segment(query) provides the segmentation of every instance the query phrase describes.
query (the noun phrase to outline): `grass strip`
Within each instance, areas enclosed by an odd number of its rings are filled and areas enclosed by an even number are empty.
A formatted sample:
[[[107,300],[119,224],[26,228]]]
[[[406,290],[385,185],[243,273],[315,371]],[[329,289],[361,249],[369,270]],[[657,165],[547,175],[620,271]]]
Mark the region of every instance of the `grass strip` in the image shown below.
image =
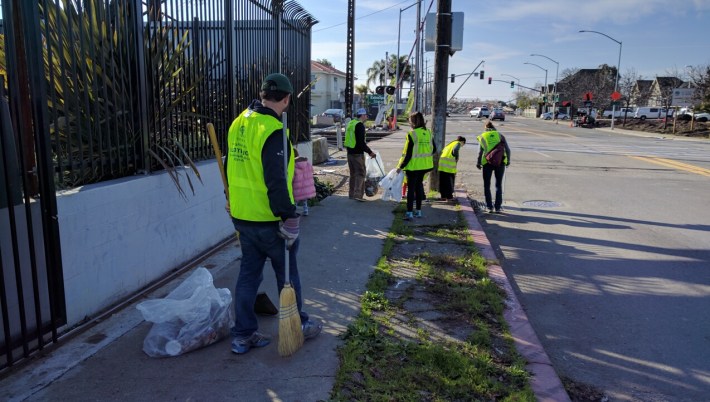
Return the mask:
[[[489,400],[514,401],[535,401],[524,360],[516,353],[502,314],[504,309],[504,292],[487,276],[485,259],[478,254],[470,237],[462,234],[466,224],[461,213],[455,223],[428,228],[427,235],[454,244],[461,244],[461,239],[465,238],[466,255],[457,257],[434,255],[425,252],[405,260],[391,258],[402,238],[411,239],[413,229],[402,220],[404,207],[401,203],[395,211],[395,218],[385,241],[382,255],[361,299],[361,312],[343,336],[344,344],[339,350],[341,363],[331,395],[331,401],[456,401]],[[403,264],[418,271],[414,282],[435,302],[437,313],[446,318],[439,326],[454,328],[471,328],[463,341],[438,337],[426,326],[416,325],[422,321],[415,315],[403,308],[404,304],[413,297],[413,291],[402,292],[396,300],[386,297],[387,292],[397,280],[396,271]],[[402,336],[403,331],[415,336]]]

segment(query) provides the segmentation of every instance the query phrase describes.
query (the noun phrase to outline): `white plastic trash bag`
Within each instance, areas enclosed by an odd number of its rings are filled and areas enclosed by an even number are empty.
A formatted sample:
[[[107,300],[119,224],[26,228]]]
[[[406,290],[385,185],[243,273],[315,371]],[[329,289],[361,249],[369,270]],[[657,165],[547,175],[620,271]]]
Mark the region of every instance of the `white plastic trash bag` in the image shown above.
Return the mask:
[[[402,186],[405,173],[401,171],[397,174],[397,169],[393,169],[379,182],[379,186],[384,190],[382,194],[381,199],[386,201],[391,200],[391,201],[400,202],[402,198]]]
[[[213,283],[213,277],[205,267],[199,267],[175,289],[162,299],[147,300],[138,304],[137,308],[142,314],[145,320],[154,323],[144,341],[143,350],[148,356],[155,357],[176,356],[208,345],[222,339],[228,335],[233,324],[233,313],[231,307],[232,296],[230,291],[226,288],[216,289]]]
[[[380,179],[385,176],[384,164],[380,155],[378,151],[374,151],[375,157],[373,158],[366,154],[366,178],[371,179]]]

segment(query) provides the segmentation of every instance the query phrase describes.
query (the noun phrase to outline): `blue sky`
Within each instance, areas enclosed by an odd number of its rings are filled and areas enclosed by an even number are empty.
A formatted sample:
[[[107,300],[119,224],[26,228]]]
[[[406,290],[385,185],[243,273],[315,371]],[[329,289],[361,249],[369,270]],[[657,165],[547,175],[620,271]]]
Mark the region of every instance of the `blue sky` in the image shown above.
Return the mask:
[[[546,68],[548,84],[554,83],[556,64],[545,58],[529,54],[541,54],[559,62],[559,72],[569,68],[595,68],[601,64],[618,65],[619,44],[601,35],[577,32],[581,30],[599,31],[622,42],[621,69],[622,76],[630,67],[647,79],[676,73],[683,79],[687,65],[698,66],[710,65],[710,0],[502,0],[494,1],[452,0],[452,11],[464,13],[463,49],[449,59],[449,74],[462,74],[471,72],[481,60],[485,60],[482,68],[486,77],[511,81],[510,75],[520,79],[520,84],[531,87],[544,84]],[[385,59],[385,53],[397,54],[398,22],[401,13],[400,55],[408,54],[413,44],[416,21],[416,5],[400,13],[402,9],[414,4],[416,0],[356,0],[355,45],[355,63],[356,85],[365,84],[366,70],[376,60]],[[346,70],[346,38],[347,0],[297,0],[300,5],[320,21],[313,28],[312,59],[329,59],[341,72]],[[457,98],[473,98],[507,100],[514,96],[509,84],[498,82],[488,85],[488,80],[473,77],[458,91]],[[448,89],[449,97],[458,89],[465,77],[459,77]],[[433,0],[422,0],[422,18]],[[424,57],[433,65],[434,52],[426,52]],[[523,64],[526,62],[537,64],[542,68]],[[430,12],[436,12],[435,0]]]

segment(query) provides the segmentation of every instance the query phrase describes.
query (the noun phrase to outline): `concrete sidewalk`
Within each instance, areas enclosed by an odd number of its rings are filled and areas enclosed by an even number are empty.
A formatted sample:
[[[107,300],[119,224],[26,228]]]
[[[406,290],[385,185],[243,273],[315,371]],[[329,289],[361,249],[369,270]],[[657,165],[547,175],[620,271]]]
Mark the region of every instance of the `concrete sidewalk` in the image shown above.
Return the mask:
[[[255,349],[244,355],[236,355],[230,352],[230,340],[226,339],[204,348],[174,358],[150,358],[142,352],[142,343],[152,324],[144,322],[135,304],[145,299],[164,297],[198,266],[204,266],[212,273],[216,287],[233,290],[238,272],[241,252],[231,241],[179,277],[70,339],[65,339],[46,356],[39,357],[4,378],[0,384],[0,399],[12,401],[147,401],[180,400],[213,401],[229,400],[252,401],[315,401],[328,399],[340,364],[336,349],[342,342],[340,337],[360,311],[360,299],[369,276],[381,255],[383,242],[391,226],[395,204],[379,200],[377,196],[368,202],[353,201],[344,196],[333,195],[310,209],[310,216],[302,218],[300,248],[298,261],[307,313],[325,323],[323,333],[289,358],[278,356],[276,341],[264,348]],[[509,294],[516,318],[513,335],[518,346],[532,346],[531,362],[544,368],[541,372],[530,366],[534,374],[533,387],[540,400],[564,400],[566,395],[514,296]],[[471,234],[487,259],[496,258],[464,192],[459,190],[459,202],[471,229]],[[371,144],[382,156],[388,172],[399,158],[405,135],[402,130]],[[430,215],[432,220],[455,221],[458,213],[456,206],[439,203],[426,205],[425,216]],[[267,266],[262,287],[277,306],[279,300],[273,275]],[[278,317],[261,317],[260,330],[274,335],[278,333]],[[511,292],[504,273],[494,279]],[[336,152],[334,156],[342,161],[344,153]],[[344,169],[340,162],[335,169]]]

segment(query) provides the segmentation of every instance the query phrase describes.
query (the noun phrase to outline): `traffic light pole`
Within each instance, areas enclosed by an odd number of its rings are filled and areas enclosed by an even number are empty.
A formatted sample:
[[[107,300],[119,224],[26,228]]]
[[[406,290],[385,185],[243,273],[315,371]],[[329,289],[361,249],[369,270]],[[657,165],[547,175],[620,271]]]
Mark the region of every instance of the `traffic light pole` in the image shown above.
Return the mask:
[[[463,86],[468,80],[485,61],[486,60],[481,60],[481,62],[476,66],[472,72],[468,74],[454,75],[451,77],[457,77],[467,75],[468,77],[464,81],[449,99],[447,103],[451,101]]]
[[[533,91],[538,92],[542,94],[544,92],[540,90],[539,89],[527,87],[519,84],[516,84],[518,87]],[[500,80],[495,79],[491,79],[491,81],[500,82],[507,83],[505,84],[510,84],[510,81]]]

